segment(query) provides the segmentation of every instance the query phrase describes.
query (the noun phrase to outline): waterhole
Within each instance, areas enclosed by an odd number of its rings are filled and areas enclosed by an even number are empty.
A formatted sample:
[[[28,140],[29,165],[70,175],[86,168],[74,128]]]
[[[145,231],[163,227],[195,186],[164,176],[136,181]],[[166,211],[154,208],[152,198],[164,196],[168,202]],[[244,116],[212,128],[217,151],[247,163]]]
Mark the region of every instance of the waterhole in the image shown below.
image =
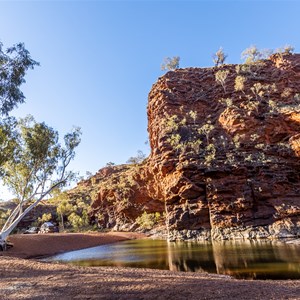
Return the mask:
[[[243,242],[239,241],[209,242],[203,242],[199,243],[191,242],[168,242],[164,240],[160,240],[143,239],[141,240],[133,240],[127,241],[75,251],[60,254],[47,259],[47,261],[55,261],[73,264],[83,266],[112,266],[145,268],[160,269],[176,271],[206,272],[227,275],[240,279],[300,279],[300,249],[299,245],[290,245],[282,242],[260,241]]]

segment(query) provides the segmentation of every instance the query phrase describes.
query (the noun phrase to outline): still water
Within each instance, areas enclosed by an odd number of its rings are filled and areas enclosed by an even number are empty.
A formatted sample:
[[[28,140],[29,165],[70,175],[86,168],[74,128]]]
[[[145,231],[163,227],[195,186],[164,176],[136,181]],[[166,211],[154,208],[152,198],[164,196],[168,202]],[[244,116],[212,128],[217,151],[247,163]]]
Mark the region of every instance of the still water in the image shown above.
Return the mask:
[[[300,246],[268,241],[250,242],[235,241],[217,242],[203,242],[199,243],[191,242],[169,242],[162,240],[156,240],[147,239],[143,240],[134,240],[69,252],[51,257],[48,261],[58,261],[83,266],[116,266],[161,269],[179,271],[206,272],[230,275],[236,278],[245,279],[300,279]]]

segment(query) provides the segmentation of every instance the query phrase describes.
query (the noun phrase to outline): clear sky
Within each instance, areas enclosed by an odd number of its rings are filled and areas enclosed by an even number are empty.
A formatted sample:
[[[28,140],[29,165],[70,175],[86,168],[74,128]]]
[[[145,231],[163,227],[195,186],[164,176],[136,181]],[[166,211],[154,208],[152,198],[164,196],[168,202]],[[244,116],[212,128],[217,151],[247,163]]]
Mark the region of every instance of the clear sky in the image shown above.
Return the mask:
[[[148,138],[146,109],[148,93],[152,85],[163,72],[159,69],[164,57],[181,56],[180,67],[204,67],[214,65],[210,56],[222,46],[228,55],[227,63],[240,63],[240,52],[251,45],[255,45],[259,48],[269,48],[273,49],[289,44],[294,45],[296,52],[300,50],[299,30],[300,26],[300,1],[228,1],[224,0],[196,1],[86,1],[26,1],[0,0],[0,41],[7,47],[19,42],[24,42],[32,57],[42,65],[29,73],[26,78],[27,82],[22,88],[27,102],[11,113],[19,118],[31,113],[39,121],[44,121],[59,131],[62,135],[71,129],[73,125],[81,127],[83,132],[82,142],[78,149],[72,168],[84,175],[86,171],[95,172],[108,162],[125,163],[130,156],[134,156],[139,149],[148,155],[149,149],[145,142]]]

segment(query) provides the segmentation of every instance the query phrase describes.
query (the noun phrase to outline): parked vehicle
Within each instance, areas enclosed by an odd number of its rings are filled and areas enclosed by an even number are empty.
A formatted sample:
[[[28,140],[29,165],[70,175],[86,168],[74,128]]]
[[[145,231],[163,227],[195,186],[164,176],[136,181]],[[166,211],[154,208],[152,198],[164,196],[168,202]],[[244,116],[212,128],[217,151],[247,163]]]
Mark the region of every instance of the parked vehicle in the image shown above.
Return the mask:
[[[39,232],[39,228],[37,227],[31,227],[27,229],[23,234],[37,234]]]
[[[52,233],[59,232],[58,227],[53,224],[54,223],[48,222],[44,222],[46,223],[43,223],[38,232],[39,233]]]

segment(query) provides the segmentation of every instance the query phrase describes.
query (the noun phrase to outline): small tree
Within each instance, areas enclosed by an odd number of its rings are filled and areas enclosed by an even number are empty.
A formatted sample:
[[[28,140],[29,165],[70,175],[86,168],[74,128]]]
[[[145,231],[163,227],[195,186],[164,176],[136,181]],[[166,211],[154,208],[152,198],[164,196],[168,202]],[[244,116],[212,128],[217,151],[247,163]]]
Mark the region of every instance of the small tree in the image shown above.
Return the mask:
[[[255,45],[253,45],[243,51],[241,55],[242,59],[246,60],[245,61],[245,63],[250,63],[255,62],[262,58],[262,54]]]
[[[257,83],[255,83],[250,89],[254,95],[255,95],[256,99],[257,100],[262,98],[264,94],[264,90],[263,88],[264,86],[259,82]]]
[[[218,51],[212,55],[214,64],[216,65],[214,66],[218,66],[224,64],[225,61],[227,57],[227,54],[225,54],[222,47],[220,47]]]
[[[30,116],[18,122],[16,132],[16,148],[14,154],[13,160],[4,165],[5,173],[3,180],[5,185],[9,187],[18,200],[18,204],[8,218],[0,233],[0,241],[6,239],[23,217],[56,188],[64,186],[74,178],[74,172],[67,172],[67,167],[75,155],[75,148],[79,145],[81,132],[79,128],[76,128],[71,132],[65,135],[64,139],[65,147],[61,146],[58,139],[58,133],[44,123],[36,123],[33,118]]]
[[[283,48],[283,53],[286,54],[292,54],[294,51],[294,47],[290,45],[285,45]]]
[[[139,224],[140,227],[145,230],[149,230],[153,228],[154,226],[158,224],[161,218],[161,214],[159,212],[151,213],[147,213],[145,210],[142,215],[136,218],[136,223]]]
[[[281,55],[285,55],[292,54],[294,51],[294,47],[290,45],[288,45],[288,44],[280,48],[276,49],[276,52],[280,54]]]
[[[57,198],[59,202],[56,209],[58,215],[60,220],[61,227],[64,232],[65,229],[65,225],[64,221],[65,217],[71,214],[74,210],[74,206],[70,203],[66,192],[61,192],[57,197]]]
[[[250,46],[250,47],[244,50],[241,55],[242,59],[244,59],[246,64],[248,64],[256,62],[262,59],[265,59],[269,57],[273,52],[271,49],[264,49],[260,50],[255,46]]]
[[[180,58],[179,56],[177,56],[170,58],[171,57],[166,57],[161,65],[161,70],[166,71],[164,70],[174,71],[174,70],[179,68],[179,64]]]
[[[226,89],[225,82],[229,73],[229,71],[227,70],[218,70],[220,71],[216,72],[215,77],[216,81],[221,85],[222,85],[223,88],[225,93],[226,93]]]
[[[213,124],[212,125],[210,120],[208,120],[207,123],[203,124],[201,128],[198,129],[198,133],[201,134],[205,134],[207,142],[208,145],[209,143],[209,136],[212,130],[215,128]]]
[[[44,213],[41,218],[40,216],[38,219],[38,223],[41,224],[45,222],[51,221],[52,217],[52,214],[50,213]]]
[[[194,123],[194,126],[197,118],[197,111],[192,111],[192,109],[189,113],[190,117],[193,119]]]
[[[68,220],[70,224],[71,224],[74,229],[78,231],[79,229],[82,225],[82,221],[81,217],[74,212],[72,213],[68,216]]]
[[[244,76],[238,75],[235,79],[235,87],[234,85],[235,91],[241,91],[243,92],[246,80],[247,80]]]
[[[134,157],[130,157],[127,161],[126,163],[129,164],[138,164],[143,162],[143,161],[146,157],[146,155],[140,150],[138,150],[137,153],[138,154]]]

